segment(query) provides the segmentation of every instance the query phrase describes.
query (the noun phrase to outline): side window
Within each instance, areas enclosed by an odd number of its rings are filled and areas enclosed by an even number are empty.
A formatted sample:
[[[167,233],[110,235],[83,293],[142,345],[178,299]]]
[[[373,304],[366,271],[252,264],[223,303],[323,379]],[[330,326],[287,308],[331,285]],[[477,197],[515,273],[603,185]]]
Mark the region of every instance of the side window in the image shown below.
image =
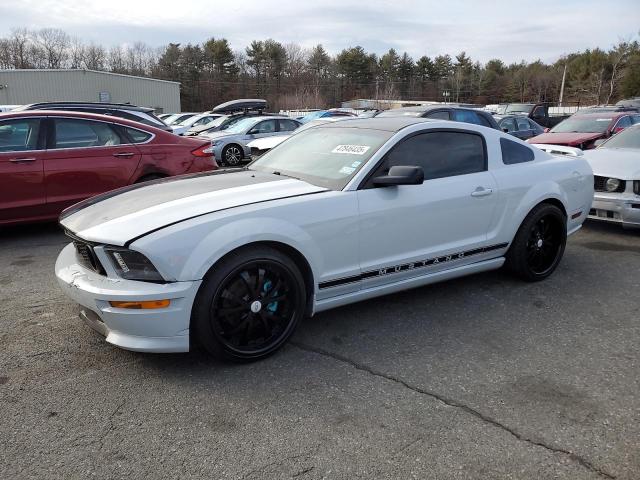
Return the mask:
[[[426,115],[426,118],[434,119],[449,120],[450,120],[450,116],[448,111],[436,111],[430,113]]]
[[[80,148],[121,145],[122,141],[116,131],[108,123],[87,120],[75,119],[55,119],[55,127],[54,148],[60,149],[65,148]]]
[[[470,123],[480,125],[484,125],[480,120],[475,112],[470,111],[466,110],[453,110],[453,120],[466,123]]]
[[[502,160],[505,165],[509,165],[533,161],[535,157],[533,150],[529,147],[508,139],[502,138],[500,140],[502,155]]]
[[[501,121],[499,125],[504,132],[505,128],[507,132],[512,132],[517,131],[517,128],[516,123],[514,118],[506,118]]]
[[[615,124],[615,128],[626,128],[632,125],[631,117],[630,116],[626,116],[621,118],[620,118],[616,125]]]
[[[259,123],[253,127],[249,133],[254,134],[259,134],[272,133],[276,131],[276,127],[275,120],[267,120]]]
[[[280,130],[281,131],[292,131],[297,129],[299,125],[299,124],[291,120],[285,119],[283,120],[279,120]]]
[[[384,170],[388,171],[390,167],[399,165],[410,166],[419,166],[423,168],[426,180],[474,173],[486,170],[486,163],[484,143],[482,137],[477,134],[458,132],[447,132],[443,131],[418,134],[403,141],[392,149],[388,154],[384,162]]]
[[[632,118],[632,124],[636,125],[634,124],[640,123],[640,115],[634,115]]]
[[[529,130],[532,128],[527,118],[518,118],[516,119],[518,130],[522,131],[525,130]]]
[[[35,118],[24,119],[8,120],[0,122],[0,152],[14,152],[38,150],[38,140],[40,128],[40,120]]]
[[[152,135],[150,133],[140,130],[132,128],[125,127],[127,134],[131,139],[133,143],[137,144],[144,143],[151,139]]]
[[[537,118],[544,118],[545,116],[545,110],[543,106],[537,106],[533,111],[531,115],[534,119]]]

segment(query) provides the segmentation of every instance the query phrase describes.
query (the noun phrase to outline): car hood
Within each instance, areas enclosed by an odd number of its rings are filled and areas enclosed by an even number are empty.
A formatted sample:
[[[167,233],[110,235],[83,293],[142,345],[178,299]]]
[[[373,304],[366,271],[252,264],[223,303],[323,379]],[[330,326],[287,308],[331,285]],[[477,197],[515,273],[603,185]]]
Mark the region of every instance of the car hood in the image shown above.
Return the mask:
[[[65,210],[60,217],[60,224],[73,235],[87,241],[113,245],[124,245],[148,233],[185,220],[222,210],[279,199],[323,192],[327,189],[284,176],[241,169],[232,169],[168,178],[122,188],[81,202]]]
[[[575,146],[587,141],[595,140],[604,137],[604,133],[559,133],[547,132],[530,139],[530,143],[551,144]]]
[[[640,180],[640,150],[634,149],[601,148],[584,152],[584,157],[590,164],[595,175],[607,177],[612,177],[627,180]]]

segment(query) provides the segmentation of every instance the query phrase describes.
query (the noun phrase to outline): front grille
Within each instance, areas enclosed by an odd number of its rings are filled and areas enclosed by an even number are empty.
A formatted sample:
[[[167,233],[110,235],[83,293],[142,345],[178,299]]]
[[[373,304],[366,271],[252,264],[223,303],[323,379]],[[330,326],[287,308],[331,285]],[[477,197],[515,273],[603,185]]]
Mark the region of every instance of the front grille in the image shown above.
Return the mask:
[[[100,274],[105,274],[104,270],[92,247],[88,244],[84,242],[74,239],[73,243],[75,247],[80,264]]]
[[[606,188],[606,181],[611,177],[594,176],[594,190],[600,192],[610,192]],[[620,184],[618,188],[613,192],[624,192],[626,188],[626,183],[624,180],[620,180]]]

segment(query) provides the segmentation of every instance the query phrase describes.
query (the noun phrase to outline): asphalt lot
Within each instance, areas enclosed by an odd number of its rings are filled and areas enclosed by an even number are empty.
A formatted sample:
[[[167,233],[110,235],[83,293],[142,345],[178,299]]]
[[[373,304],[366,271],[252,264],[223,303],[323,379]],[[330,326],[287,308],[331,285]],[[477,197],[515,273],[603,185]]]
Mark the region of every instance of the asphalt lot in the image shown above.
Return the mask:
[[[62,294],[53,277],[54,260],[66,241],[54,225],[4,229],[0,238],[0,478],[302,478],[407,478],[557,479],[640,479],[640,233],[590,223],[570,240],[560,269],[545,283],[527,284],[495,271],[325,312],[303,323],[289,346],[269,360],[245,366],[220,364],[199,353],[163,355],[130,353],[111,346],[78,320],[76,307]]]

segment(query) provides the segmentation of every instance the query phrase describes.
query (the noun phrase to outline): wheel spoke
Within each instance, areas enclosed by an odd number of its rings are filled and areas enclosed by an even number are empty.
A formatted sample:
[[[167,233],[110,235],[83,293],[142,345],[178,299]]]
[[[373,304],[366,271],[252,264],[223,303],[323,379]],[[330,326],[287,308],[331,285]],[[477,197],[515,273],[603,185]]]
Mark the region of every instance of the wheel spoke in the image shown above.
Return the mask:
[[[251,279],[249,273],[245,270],[240,274],[240,278],[250,296],[255,297],[257,296],[256,293],[251,285]]]

